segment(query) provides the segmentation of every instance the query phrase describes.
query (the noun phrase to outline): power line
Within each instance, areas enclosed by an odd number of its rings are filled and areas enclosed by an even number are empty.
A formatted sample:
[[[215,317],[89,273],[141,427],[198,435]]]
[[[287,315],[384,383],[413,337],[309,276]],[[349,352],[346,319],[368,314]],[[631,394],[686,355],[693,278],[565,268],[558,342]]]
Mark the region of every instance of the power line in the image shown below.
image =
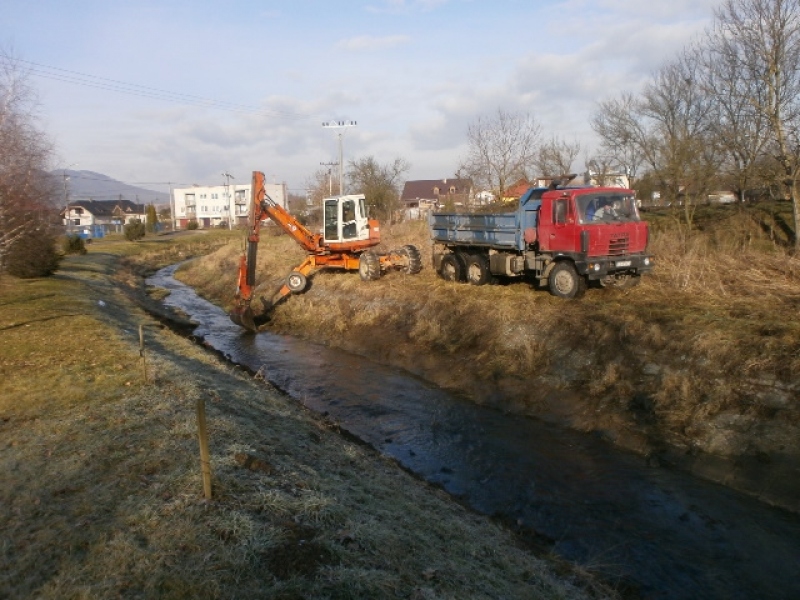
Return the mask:
[[[52,80],[129,95],[173,102],[243,114],[249,114],[271,116],[289,119],[304,119],[316,116],[314,115],[274,110],[266,110],[253,105],[240,104],[171,91],[78,72],[16,58],[12,59],[0,55],[0,61],[10,64],[13,62],[25,64],[32,75]]]

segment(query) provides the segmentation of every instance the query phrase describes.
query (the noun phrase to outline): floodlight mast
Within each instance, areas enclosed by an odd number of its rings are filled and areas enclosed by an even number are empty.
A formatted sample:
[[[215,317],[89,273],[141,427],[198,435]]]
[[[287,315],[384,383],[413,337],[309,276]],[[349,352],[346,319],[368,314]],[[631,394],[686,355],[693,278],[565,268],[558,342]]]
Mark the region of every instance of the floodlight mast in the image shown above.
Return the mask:
[[[343,140],[342,142],[344,130],[338,133],[339,149],[339,195],[343,194]],[[341,129],[343,130],[348,127],[352,127],[357,125],[357,122],[352,120],[334,120],[332,121],[326,121],[322,123],[323,128]]]

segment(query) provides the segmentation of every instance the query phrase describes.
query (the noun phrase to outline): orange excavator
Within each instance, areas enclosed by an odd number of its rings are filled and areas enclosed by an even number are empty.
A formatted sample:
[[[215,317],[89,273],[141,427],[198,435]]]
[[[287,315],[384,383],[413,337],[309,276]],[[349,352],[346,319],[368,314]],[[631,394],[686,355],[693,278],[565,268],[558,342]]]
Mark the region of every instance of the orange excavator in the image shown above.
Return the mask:
[[[361,279],[366,281],[379,279],[387,270],[397,269],[409,274],[417,274],[421,269],[420,251],[413,245],[407,245],[382,255],[371,249],[380,244],[380,227],[378,221],[367,217],[366,198],[362,195],[344,195],[323,199],[323,233],[313,233],[282,207],[266,194],[264,173],[253,172],[251,191],[251,204],[248,217],[248,232],[245,251],[240,260],[234,306],[229,316],[234,323],[254,332],[268,320],[271,309],[286,296],[303,292],[312,273],[321,268],[332,268],[359,271]],[[251,306],[254,291],[256,263],[261,224],[268,218],[292,237],[306,252],[306,257],[285,279],[269,298],[261,297],[264,312],[255,316]]]

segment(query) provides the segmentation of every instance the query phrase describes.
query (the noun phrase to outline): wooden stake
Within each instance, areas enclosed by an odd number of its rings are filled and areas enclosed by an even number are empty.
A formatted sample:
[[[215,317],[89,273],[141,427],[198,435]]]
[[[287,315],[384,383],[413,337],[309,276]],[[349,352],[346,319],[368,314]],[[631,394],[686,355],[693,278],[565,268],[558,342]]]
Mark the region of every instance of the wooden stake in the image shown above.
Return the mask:
[[[140,356],[142,361],[143,375],[145,385],[148,382],[146,360],[145,354],[144,335],[144,324],[140,324],[139,327],[140,351]]]
[[[198,436],[200,449],[200,459],[202,476],[203,480],[204,496],[209,501],[212,496],[210,458],[205,413],[205,402],[203,398],[197,398],[197,405]]]

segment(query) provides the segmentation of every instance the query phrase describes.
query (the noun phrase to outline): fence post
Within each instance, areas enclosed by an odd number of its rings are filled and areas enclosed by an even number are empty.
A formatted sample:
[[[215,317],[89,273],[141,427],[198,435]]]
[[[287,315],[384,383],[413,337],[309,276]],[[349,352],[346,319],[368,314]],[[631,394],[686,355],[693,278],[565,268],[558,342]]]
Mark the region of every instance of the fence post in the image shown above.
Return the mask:
[[[197,413],[198,435],[200,450],[200,459],[203,482],[204,496],[207,500],[211,500],[212,494],[210,460],[205,412],[205,401],[202,397],[198,397],[197,402]]]
[[[140,356],[142,361],[143,376],[145,385],[148,383],[147,370],[145,353],[144,334],[144,325],[143,323],[139,325]]]

